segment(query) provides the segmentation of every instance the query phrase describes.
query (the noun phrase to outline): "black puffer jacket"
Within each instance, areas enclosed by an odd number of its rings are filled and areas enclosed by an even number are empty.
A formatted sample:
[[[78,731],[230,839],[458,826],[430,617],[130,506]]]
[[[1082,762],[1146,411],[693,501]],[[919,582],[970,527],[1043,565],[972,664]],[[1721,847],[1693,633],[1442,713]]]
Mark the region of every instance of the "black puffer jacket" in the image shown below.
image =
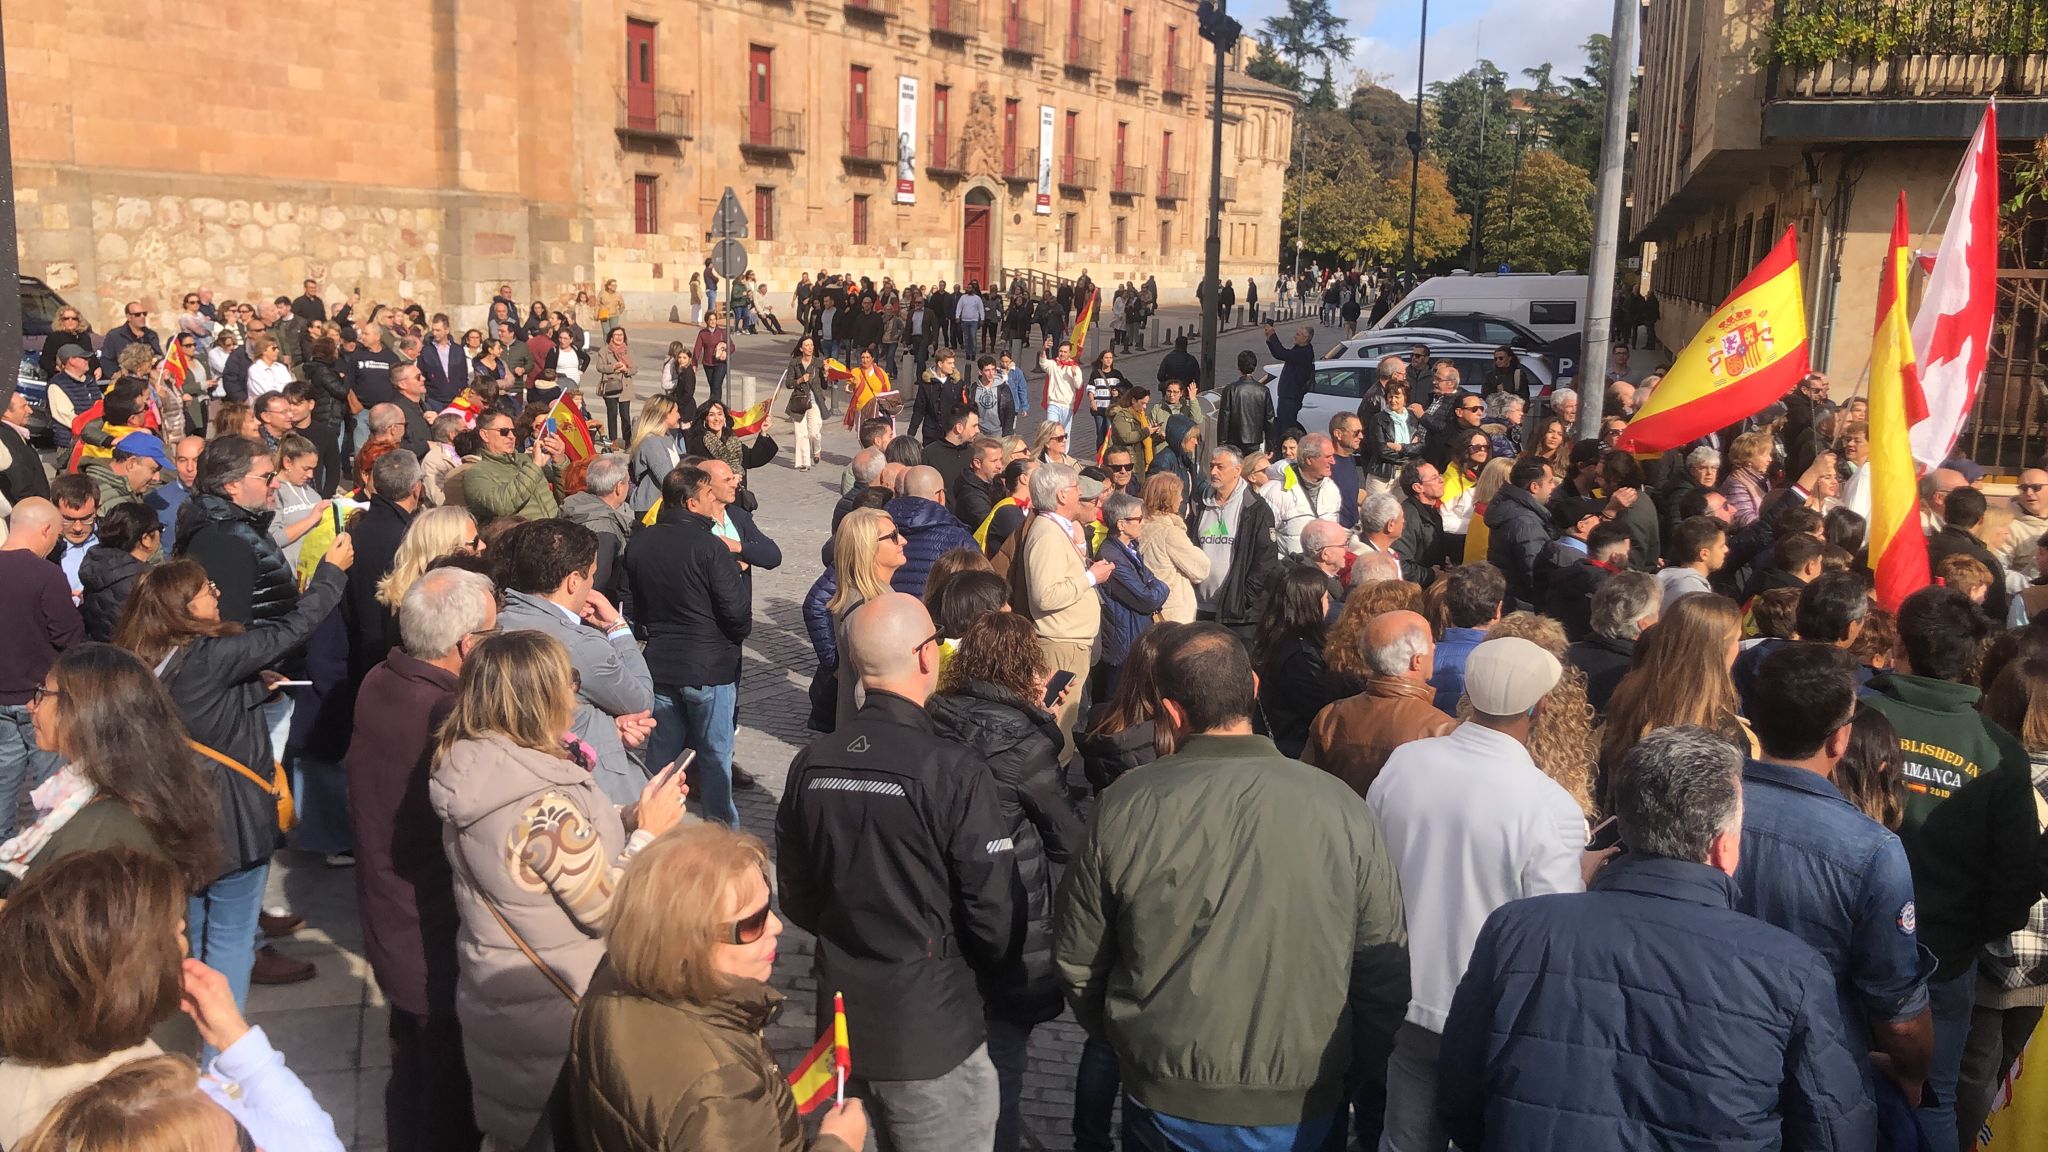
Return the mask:
[[[263,779],[270,780],[281,749],[273,749],[263,706],[269,695],[259,673],[274,668],[301,645],[342,600],[345,573],[324,561],[301,597],[282,619],[258,622],[239,633],[195,640],[171,656],[160,676],[192,739],[245,765]],[[280,842],[275,799],[237,773],[208,759],[200,762],[214,777],[222,811],[220,834],[227,872],[239,871],[267,861]]]
[[[1090,710],[1086,731],[1076,737],[1076,750],[1082,756],[1085,774],[1096,793],[1100,793],[1126,772],[1157,759],[1154,722],[1146,721],[1111,734],[1097,735],[1094,731],[1102,722],[1111,706],[1105,703]]]
[[[1054,864],[1064,865],[1085,838],[1085,827],[1064,796],[1057,759],[1062,742],[1054,719],[1000,687],[970,680],[962,694],[933,696],[926,705],[938,733],[975,749],[988,764],[998,786],[999,803],[1014,845],[1019,892],[1015,907],[1026,917],[1021,946],[1006,971],[981,981],[987,1009],[1006,1020],[1035,1024],[1057,1017],[1063,1004],[1053,963]]]
[[[336,361],[332,359],[310,358],[304,366],[305,378],[310,388],[314,402],[312,423],[322,425],[338,425],[348,418],[347,399],[348,388]]]
[[[107,545],[98,545],[88,551],[80,566],[79,577],[83,595],[80,607],[89,640],[101,642],[110,641],[124,605],[140,578],[150,566],[127,552]]]
[[[218,588],[221,618],[241,624],[282,619],[291,611],[299,596],[296,574],[269,532],[274,512],[247,510],[222,496],[199,491],[186,500],[178,512],[176,554],[199,561]]]

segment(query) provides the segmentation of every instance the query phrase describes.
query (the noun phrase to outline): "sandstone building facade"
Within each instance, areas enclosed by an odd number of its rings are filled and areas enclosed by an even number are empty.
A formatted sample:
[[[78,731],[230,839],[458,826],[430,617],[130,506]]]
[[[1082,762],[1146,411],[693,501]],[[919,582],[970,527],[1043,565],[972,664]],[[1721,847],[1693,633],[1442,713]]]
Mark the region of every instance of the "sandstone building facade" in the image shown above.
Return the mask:
[[[10,5],[4,12],[22,272],[41,277],[107,329],[125,300],[143,298],[160,317],[200,284],[228,297],[287,292],[314,276],[332,300],[359,285],[365,300],[413,300],[473,323],[500,282],[545,299],[616,278],[634,317],[667,319],[707,254],[713,210],[730,187],[749,218],[749,263],[782,301],[801,271],[825,268],[918,281],[983,279],[1021,269],[1107,281],[1155,275],[1167,300],[1189,299],[1200,276],[1209,182],[1209,46],[1197,36],[1193,0],[443,0],[371,0],[337,9],[231,0],[142,21],[120,0],[72,0],[62,5]],[[1293,95],[1245,76],[1233,59],[1225,86],[1223,276],[1267,282],[1279,264],[1279,220],[1295,110]]]

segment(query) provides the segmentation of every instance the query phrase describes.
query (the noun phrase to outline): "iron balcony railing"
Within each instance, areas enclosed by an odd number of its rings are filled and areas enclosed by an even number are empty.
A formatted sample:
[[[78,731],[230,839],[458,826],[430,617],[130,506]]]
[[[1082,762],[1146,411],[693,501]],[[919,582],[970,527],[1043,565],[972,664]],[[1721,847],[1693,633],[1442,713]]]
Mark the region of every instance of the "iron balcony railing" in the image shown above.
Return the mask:
[[[1004,24],[1002,50],[1007,54],[1024,58],[1035,58],[1043,52],[1045,27],[1043,22],[1021,17],[1008,17]]]
[[[980,21],[980,9],[978,0],[930,0],[930,33],[935,37],[962,40],[973,38],[979,29]]]
[[[693,134],[693,95],[686,93],[662,89],[635,89],[629,86],[619,86],[616,130],[624,134],[666,140],[690,139]]]
[[[849,120],[844,123],[844,141],[841,158],[848,164],[877,167],[894,163],[897,158],[898,134],[893,127],[868,121]]]
[[[1142,166],[1125,163],[1121,165],[1113,165],[1111,171],[1111,193],[1116,196],[1129,197],[1143,194],[1147,190],[1146,169]]]
[[[772,155],[794,154],[803,152],[802,136],[803,116],[801,112],[762,108],[743,103],[740,110],[741,121],[740,144],[743,151]]]

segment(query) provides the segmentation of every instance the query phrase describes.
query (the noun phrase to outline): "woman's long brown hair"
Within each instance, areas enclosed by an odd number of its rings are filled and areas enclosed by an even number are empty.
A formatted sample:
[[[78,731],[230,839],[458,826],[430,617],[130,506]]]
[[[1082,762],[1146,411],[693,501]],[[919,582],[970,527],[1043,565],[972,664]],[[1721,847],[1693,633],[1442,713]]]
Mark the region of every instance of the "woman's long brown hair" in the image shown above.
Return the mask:
[[[194,640],[235,634],[242,630],[239,624],[221,620],[205,621],[191,614],[190,603],[206,586],[209,577],[199,563],[184,557],[166,561],[144,573],[127,601],[111,641],[152,666]]]

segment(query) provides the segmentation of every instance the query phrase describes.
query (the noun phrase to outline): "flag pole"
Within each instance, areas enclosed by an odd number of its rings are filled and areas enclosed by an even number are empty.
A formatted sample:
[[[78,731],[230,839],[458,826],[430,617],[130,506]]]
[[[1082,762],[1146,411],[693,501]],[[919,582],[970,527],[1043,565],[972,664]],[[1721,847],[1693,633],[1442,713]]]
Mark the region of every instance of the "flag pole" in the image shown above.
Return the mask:
[[[773,390],[764,411],[762,423],[755,433],[754,443],[758,444],[760,436],[767,431],[773,416],[773,409],[789,373],[789,366],[786,365]]]

